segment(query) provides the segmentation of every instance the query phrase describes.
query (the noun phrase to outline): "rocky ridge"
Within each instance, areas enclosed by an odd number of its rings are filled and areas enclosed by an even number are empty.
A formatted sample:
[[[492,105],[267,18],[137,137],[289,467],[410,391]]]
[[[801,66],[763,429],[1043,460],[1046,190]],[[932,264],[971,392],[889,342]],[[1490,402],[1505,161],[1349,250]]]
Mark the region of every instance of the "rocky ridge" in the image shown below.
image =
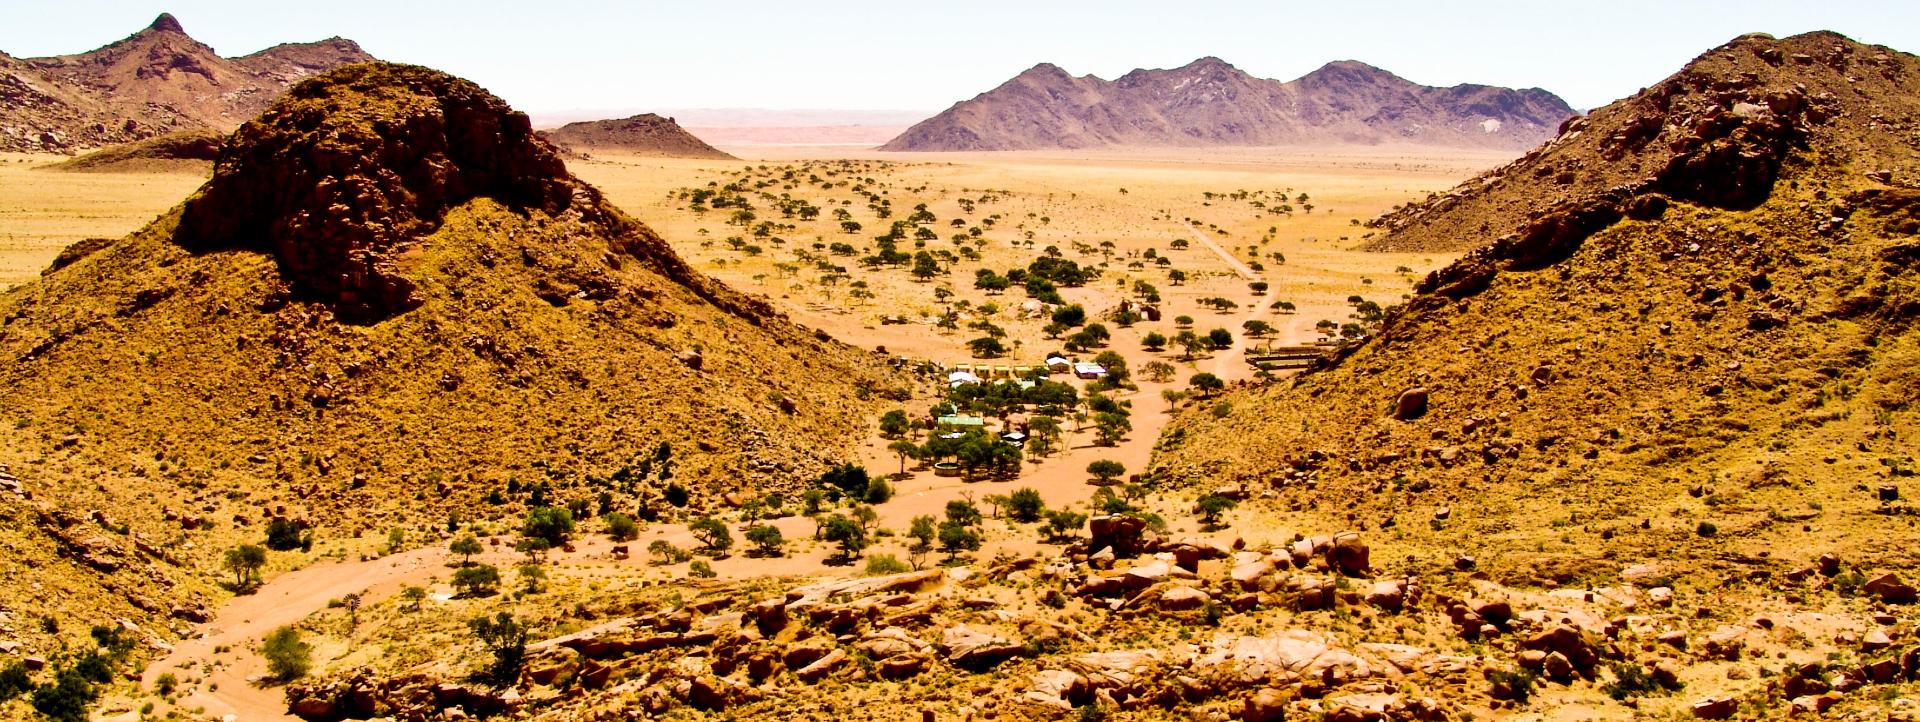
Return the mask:
[[[734,157],[713,147],[687,131],[673,119],[647,113],[626,118],[569,123],[559,128],[539,133],[542,137],[557,146],[575,153],[616,153],[648,156],[728,160]]]
[[[316,42],[279,45],[250,55],[227,58],[189,36],[173,15],[162,14],[148,27],[124,39],[86,53],[42,58],[13,58],[0,52],[0,150],[61,152],[130,142],[174,132],[200,130],[227,132],[257,114],[295,82],[333,68],[375,59],[349,40],[332,38]]]
[[[1090,76],[1073,76],[1053,64],[1040,64],[995,88],[916,125],[882,147],[882,151],[980,151],[1089,148],[1104,146],[1228,146],[1403,143],[1522,150],[1550,138],[1556,128],[1575,112],[1556,96],[1540,89],[1516,90],[1476,85],[1436,88],[1421,86],[1364,63],[1340,60],[1287,83],[1256,78],[1221,60],[1208,57],[1171,70],[1136,70],[1112,81]]]

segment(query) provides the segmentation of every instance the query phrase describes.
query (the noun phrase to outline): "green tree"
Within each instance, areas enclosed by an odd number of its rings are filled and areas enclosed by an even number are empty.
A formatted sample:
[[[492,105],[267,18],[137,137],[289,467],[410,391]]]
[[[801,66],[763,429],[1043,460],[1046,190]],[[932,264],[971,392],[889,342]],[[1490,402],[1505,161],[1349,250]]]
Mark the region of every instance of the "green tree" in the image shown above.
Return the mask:
[[[1208,332],[1207,341],[1215,349],[1223,349],[1231,347],[1233,340],[1231,332],[1223,328],[1216,328]]]
[[[1048,512],[1046,529],[1050,539],[1061,539],[1076,533],[1087,520],[1086,514],[1063,509]]]
[[[711,516],[701,516],[688,524],[689,530],[707,552],[718,555],[725,553],[733,544],[732,535],[725,523]]]
[[[891,499],[893,492],[891,485],[881,478],[875,478],[870,480],[862,495],[862,500],[868,504],[879,504],[884,503]]]
[[[1177,370],[1173,365],[1166,362],[1156,360],[1144,364],[1141,369],[1141,375],[1148,381],[1156,383],[1164,383],[1172,379]]]
[[[1046,505],[1038,491],[1029,487],[1024,487],[1011,493],[1006,500],[1006,506],[1009,516],[1018,522],[1031,523],[1039,520],[1046,510]]]
[[[249,589],[260,583],[260,572],[267,560],[266,550],[259,546],[249,544],[236,547],[227,551],[223,559],[223,568],[236,576],[234,584],[237,589]]]
[[[610,512],[603,517],[609,537],[614,541],[619,542],[630,541],[638,536],[638,525],[634,519],[622,513],[616,512]]]
[[[469,620],[468,626],[494,659],[480,677],[497,686],[513,685],[517,680],[525,660],[525,650],[530,634],[527,628],[515,620],[510,613],[502,611],[491,618],[482,616]]]
[[[485,563],[459,569],[452,575],[451,584],[456,590],[458,596],[467,597],[483,596],[495,592],[500,582],[500,575],[497,568]]]
[[[267,662],[269,672],[274,678],[283,682],[297,679],[306,675],[311,667],[311,646],[302,640],[299,630],[290,626],[283,626],[270,633],[262,643],[261,653]]]
[[[462,558],[460,565],[463,567],[471,564],[471,557],[476,554],[482,553],[483,547],[473,534],[468,534],[451,542],[448,549],[450,553],[458,555]]]
[[[1190,386],[1201,394],[1203,398],[1209,398],[1213,393],[1224,389],[1224,382],[1217,376],[1211,373],[1202,372],[1191,377],[1189,382]]]
[[[988,335],[970,340],[966,344],[975,358],[995,358],[1007,354],[1007,347],[999,340]]]
[[[574,519],[571,511],[565,508],[541,506],[530,509],[522,529],[523,536],[543,540],[550,547],[562,546],[574,529]]]
[[[903,410],[895,409],[884,413],[880,419],[879,427],[883,435],[889,438],[898,438],[904,436],[910,428],[911,424],[909,417]]]
[[[950,520],[939,525],[938,534],[941,549],[947,553],[949,562],[955,559],[962,553],[979,549],[983,543],[982,537],[972,525]]]
[[[785,542],[783,535],[777,527],[763,524],[749,527],[745,530],[744,535],[747,541],[755,546],[755,551],[762,556],[780,556]]]
[[[77,669],[69,668],[58,671],[53,682],[34,689],[30,700],[34,710],[47,719],[56,722],[84,722],[87,718],[87,708],[99,693],[93,683]]]
[[[1091,461],[1086,470],[1094,479],[1096,484],[1104,486],[1113,483],[1126,472],[1125,466],[1119,462],[1106,459]]]
[[[402,599],[407,603],[407,608],[411,611],[419,611],[428,595],[428,591],[425,587],[416,585],[408,585],[403,590],[401,594]]]
[[[842,558],[848,560],[856,559],[868,544],[865,530],[858,522],[837,513],[826,517],[823,526],[823,538],[827,541],[839,545]]]
[[[1238,504],[1232,498],[1211,494],[1202,497],[1197,501],[1195,509],[1204,525],[1211,527],[1218,526],[1224,513]]]
[[[516,571],[522,583],[522,590],[524,594],[538,594],[542,589],[541,584],[547,576],[543,566],[535,563],[524,563],[516,566]]]
[[[1168,342],[1168,338],[1161,333],[1156,331],[1147,333],[1142,339],[1142,343],[1145,348],[1152,351],[1160,351]]]
[[[267,525],[265,544],[266,548],[276,551],[288,551],[310,547],[312,540],[311,535],[303,535],[303,530],[297,522],[283,518],[275,518]]]
[[[981,512],[976,505],[969,501],[961,499],[947,501],[944,511],[947,520],[954,523],[970,526],[979,524],[983,519]]]
[[[936,520],[931,515],[922,515],[912,518],[907,536],[912,540],[908,547],[909,556],[915,569],[921,569],[927,555],[933,548],[937,533],[936,526]]]
[[[900,473],[903,477],[906,473],[906,464],[908,460],[918,458],[922,449],[911,441],[904,439],[898,439],[888,445],[888,450],[896,454],[900,461]]]
[[[1117,412],[1102,412],[1095,415],[1094,419],[1095,427],[1096,443],[1105,446],[1114,446],[1124,439],[1127,433],[1131,431],[1131,422],[1125,414]]]

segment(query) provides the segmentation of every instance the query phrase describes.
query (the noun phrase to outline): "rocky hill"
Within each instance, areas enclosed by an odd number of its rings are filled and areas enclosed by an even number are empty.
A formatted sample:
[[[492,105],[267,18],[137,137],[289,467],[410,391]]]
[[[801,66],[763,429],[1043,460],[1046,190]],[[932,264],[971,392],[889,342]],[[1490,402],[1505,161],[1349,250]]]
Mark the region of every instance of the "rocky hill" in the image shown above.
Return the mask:
[[[1544,142],[1574,111],[1555,95],[1539,89],[1518,90],[1472,85],[1438,88],[1421,86],[1374,67],[1349,60],[1331,63],[1303,77],[1286,82],[1256,78],[1211,56],[1172,70],[1135,70],[1111,82],[1094,76],[1075,77],[1053,64],[1040,64],[995,88],[916,125],[881,148],[896,151],[943,151],[1071,149],[1116,145],[1169,146],[1417,143],[1421,144],[1521,150]]]
[[[1804,163],[1789,162],[1796,149],[1819,149],[1852,176],[1884,172],[1910,183],[1920,174],[1911,164],[1917,120],[1912,111],[1915,82],[1912,57],[1886,48],[1862,46],[1831,34],[1815,33],[1777,41],[1760,37],[1744,38],[1701,55],[1683,69],[1641,93],[1568,121],[1551,141],[1507,165],[1486,172],[1445,193],[1405,207],[1368,223],[1377,230],[1366,247],[1384,251],[1456,251],[1485,246],[1556,208],[1654,193],[1713,207],[1744,210],[1763,204],[1776,186],[1776,177],[1805,173]],[[1724,178],[1702,173],[1705,167],[1724,171]]]
[[[249,55],[227,59],[188,35],[173,15],[161,14],[149,27],[110,45],[76,55],[18,59],[0,54],[0,150],[59,151],[123,143],[181,130],[229,131],[259,113],[293,83],[329,69],[374,59],[350,40],[335,38],[309,43],[281,45]]]
[[[99,150],[66,161],[39,167],[44,170],[99,173],[191,171],[202,172],[209,170],[218,153],[223,136],[210,130],[176,132]]]
[[[540,134],[544,139],[567,150],[580,153],[619,153],[652,156],[709,159],[734,159],[730,155],[714,148],[682,128],[674,119],[648,113],[626,118],[572,123]]]
[[[1291,515],[1383,531],[1419,550],[1409,560],[1441,569],[1453,561],[1497,581],[1547,589],[1612,585],[1646,571],[1719,601],[1700,618],[1737,626],[1746,614],[1781,620],[1822,608],[1866,624],[1884,601],[1912,599],[1860,591],[1859,582],[1914,569],[1920,554],[1884,540],[1912,533],[1913,448],[1920,348],[1912,323],[1920,307],[1920,141],[1920,58],[1826,32],[1781,39],[1747,35],[1710,51],[1668,79],[1571,125],[1552,144],[1409,215],[1379,246],[1422,249],[1456,234],[1484,238],[1522,227],[1427,278],[1368,340],[1294,380],[1240,391],[1183,418],[1162,438],[1151,473],[1164,483],[1243,483],[1272,494]],[[1811,651],[1871,660],[1877,648],[1829,636],[1810,640]],[[1765,699],[1765,688],[1747,683],[1735,689]]]
[[[423,68],[374,63],[342,68],[303,82],[224,142],[211,180],[182,205],[126,238],[74,248],[43,278],[0,294],[0,392],[10,420],[0,434],[0,464],[11,464],[27,497],[0,496],[0,512],[71,535],[10,542],[10,549],[73,548],[74,578],[9,566],[0,606],[21,612],[54,608],[34,590],[59,578],[68,602],[144,579],[136,539],[184,570],[215,570],[217,554],[235,541],[257,541],[268,518],[293,519],[329,538],[519,517],[527,505],[603,497],[623,510],[666,510],[667,499],[708,509],[727,491],[788,489],[846,457],[875,411],[865,402],[904,383],[873,357],[796,326],[769,308],[692,270],[655,234],[568,173],[553,149],[534,135],[527,118],[474,84]],[[161,614],[189,586],[139,586]],[[79,619],[127,609],[117,602],[94,610],[66,609]],[[90,543],[119,565],[83,564]],[[87,522],[93,509],[110,511],[111,522]]]

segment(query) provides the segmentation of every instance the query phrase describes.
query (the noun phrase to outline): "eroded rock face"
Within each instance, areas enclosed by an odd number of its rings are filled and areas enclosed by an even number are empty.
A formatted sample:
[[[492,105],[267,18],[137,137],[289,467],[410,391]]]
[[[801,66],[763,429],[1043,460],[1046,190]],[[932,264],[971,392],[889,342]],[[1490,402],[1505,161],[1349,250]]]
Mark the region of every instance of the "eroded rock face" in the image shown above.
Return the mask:
[[[413,281],[403,275],[397,262],[415,240],[435,230],[449,208],[476,197],[488,197],[517,208],[534,208],[554,215],[569,208],[578,193],[593,193],[570,178],[553,148],[535,138],[528,118],[475,84],[426,68],[393,64],[362,64],[333,71],[298,85],[259,118],[243,126],[222,147],[213,179],[185,205],[175,241],[193,250],[249,248],[273,252],[297,291],[334,304],[341,317],[371,321],[406,311],[420,304]]]

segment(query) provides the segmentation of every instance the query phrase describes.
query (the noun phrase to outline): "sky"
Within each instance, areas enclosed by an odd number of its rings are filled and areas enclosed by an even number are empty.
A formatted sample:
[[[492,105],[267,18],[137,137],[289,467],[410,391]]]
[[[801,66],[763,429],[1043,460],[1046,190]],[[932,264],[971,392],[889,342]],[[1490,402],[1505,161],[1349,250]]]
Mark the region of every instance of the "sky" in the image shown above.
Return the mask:
[[[172,12],[193,37],[231,57],[280,43],[343,36],[383,59],[428,65],[474,80],[534,116],[617,111],[717,108],[938,110],[987,90],[1041,61],[1110,79],[1137,67],[1174,68],[1202,56],[1217,56],[1256,76],[1288,80],[1336,59],[1360,60],[1429,86],[1465,83],[1546,88],[1580,109],[1597,107],[1651,85],[1708,49],[1749,31],[1786,35],[1819,29],[1835,30],[1861,41],[1920,53],[1920,1],[1760,0],[1741,2],[1614,0],[1581,3],[1485,1],[1300,2],[1189,0],[1071,2],[978,0],[966,2],[779,1],[665,2],[331,0],[285,4],[252,0],[0,0],[0,51],[23,57],[83,52],[144,28],[160,12]]]

